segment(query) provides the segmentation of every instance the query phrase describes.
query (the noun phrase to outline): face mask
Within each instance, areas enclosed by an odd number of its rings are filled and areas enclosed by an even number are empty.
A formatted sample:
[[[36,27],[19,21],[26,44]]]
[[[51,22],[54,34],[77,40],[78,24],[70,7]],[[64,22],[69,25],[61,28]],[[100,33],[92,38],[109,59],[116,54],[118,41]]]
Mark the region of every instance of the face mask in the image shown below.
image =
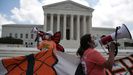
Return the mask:
[[[95,43],[94,47],[97,47],[99,42],[97,41],[99,40],[95,40],[94,43]]]
[[[46,34],[45,39],[49,39],[50,37],[51,36],[47,35]]]

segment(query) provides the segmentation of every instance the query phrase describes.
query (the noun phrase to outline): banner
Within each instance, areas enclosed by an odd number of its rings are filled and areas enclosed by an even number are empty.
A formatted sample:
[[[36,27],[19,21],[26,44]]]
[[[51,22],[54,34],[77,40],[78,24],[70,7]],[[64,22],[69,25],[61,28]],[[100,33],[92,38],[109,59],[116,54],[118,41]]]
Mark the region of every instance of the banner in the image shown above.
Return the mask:
[[[133,75],[133,54],[127,57],[116,60],[115,59],[115,63],[114,63],[112,71],[107,71],[108,74],[106,75]]]

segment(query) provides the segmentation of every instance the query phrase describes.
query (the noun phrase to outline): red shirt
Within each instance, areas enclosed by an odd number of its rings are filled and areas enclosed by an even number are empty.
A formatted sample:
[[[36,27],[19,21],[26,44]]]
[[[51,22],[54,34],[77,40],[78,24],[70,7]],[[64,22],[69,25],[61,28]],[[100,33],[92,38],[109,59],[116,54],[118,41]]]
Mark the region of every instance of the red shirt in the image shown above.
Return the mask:
[[[83,61],[85,62],[86,74],[89,75],[106,75],[105,72],[105,71],[104,67],[101,66],[106,60],[99,52],[93,49],[90,49],[90,48],[86,50],[83,56]]]

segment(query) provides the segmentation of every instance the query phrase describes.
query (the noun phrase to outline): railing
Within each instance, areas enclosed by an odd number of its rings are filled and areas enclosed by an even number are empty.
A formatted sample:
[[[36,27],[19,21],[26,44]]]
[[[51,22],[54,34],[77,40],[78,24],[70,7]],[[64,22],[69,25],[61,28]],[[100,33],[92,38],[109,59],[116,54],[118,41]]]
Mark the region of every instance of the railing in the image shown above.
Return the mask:
[[[17,47],[19,48],[15,47],[17,48],[13,47],[6,47],[4,48],[0,48],[0,58],[9,57],[21,56],[30,54],[34,54],[38,52],[40,51],[35,48],[25,48]]]
[[[4,48],[0,48],[0,58],[10,57],[21,56],[30,54],[34,54],[40,51],[36,48],[32,48],[18,47],[2,47]],[[122,58],[130,55],[133,54],[133,51],[131,50],[119,50],[118,55],[117,54],[116,59]],[[66,53],[76,55],[76,49],[65,49],[65,51]],[[103,50],[99,49],[100,52],[106,57],[108,57],[107,54],[105,54]]]

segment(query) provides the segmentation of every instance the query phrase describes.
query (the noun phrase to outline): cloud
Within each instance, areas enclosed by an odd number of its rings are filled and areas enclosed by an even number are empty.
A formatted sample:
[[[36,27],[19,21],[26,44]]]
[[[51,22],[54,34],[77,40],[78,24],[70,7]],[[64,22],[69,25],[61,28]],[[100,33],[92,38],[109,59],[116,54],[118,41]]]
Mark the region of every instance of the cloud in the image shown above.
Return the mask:
[[[93,13],[93,26],[95,27],[99,26],[97,27],[115,27],[121,25],[122,23],[129,24],[133,24],[133,14],[132,16],[133,11],[132,6],[133,8],[133,1],[131,0],[98,0],[100,1],[96,0],[92,0],[94,1],[98,1],[94,3],[97,4],[92,6],[94,7],[91,7],[95,9]],[[64,0],[20,0],[20,7],[18,8],[19,7],[14,7],[11,11],[13,15],[12,14],[11,19],[17,23],[22,23],[39,24],[44,24],[44,19],[43,14],[45,11],[43,12],[42,6],[45,5],[58,2],[62,1],[66,1]],[[93,2],[89,0],[71,0],[87,6],[91,6],[89,5],[90,3],[88,2]]]
[[[1,26],[4,24],[13,24],[16,23],[12,21],[7,19],[6,17],[8,16],[0,14],[0,36],[1,38],[1,34],[2,28]]]
[[[65,0],[42,0],[42,2],[45,6],[46,5],[59,2],[63,1],[67,1]],[[73,1],[87,6],[90,6],[88,2],[85,0],[71,0]]]
[[[8,16],[0,14],[0,25],[7,24],[14,24],[15,22],[7,19],[6,17]]]
[[[12,14],[11,19],[17,22],[18,23],[23,23],[38,24],[44,24],[44,18],[42,6],[45,5],[54,3],[64,1],[66,0],[20,0],[20,8],[15,7],[15,8],[11,10],[11,11],[13,15]],[[73,0],[73,1],[83,4],[87,6],[90,5],[84,0]]]
[[[66,0],[42,0],[42,4],[45,5],[47,5],[59,2],[64,1]]]
[[[19,2],[20,6],[19,7],[15,7],[12,9],[11,10],[12,15],[2,15],[0,13],[0,24],[8,24],[17,23],[21,24],[19,23],[28,24],[44,24],[44,12],[42,8],[43,5],[48,4],[54,3],[62,1],[65,1],[63,0],[20,0],[20,4]],[[88,6],[89,4],[84,0],[72,0],[74,1],[82,4]],[[8,18],[6,17],[8,16]]]
[[[20,8],[16,8],[16,7],[13,9],[11,11],[13,15],[11,17],[12,19],[20,23],[24,23],[37,24],[43,24],[43,13],[42,4],[37,0],[20,0]]]
[[[43,13],[42,4],[38,1],[40,0],[20,0],[20,7],[15,7],[12,9],[11,10],[12,15],[8,15],[4,14],[5,15],[0,14],[0,25],[2,25],[3,24],[12,24],[16,23],[31,24],[44,24],[43,21],[44,16],[43,18]],[[1,28],[2,30],[1,26],[0,27],[0,36],[1,34]]]
[[[93,26],[96,27],[96,26],[101,27],[114,27],[119,26],[124,23],[127,24],[133,24],[133,14],[132,16],[133,11],[132,6],[133,8],[133,1],[131,0],[99,0],[99,3],[98,1],[97,5],[94,6],[94,10],[95,9],[93,13]]]

